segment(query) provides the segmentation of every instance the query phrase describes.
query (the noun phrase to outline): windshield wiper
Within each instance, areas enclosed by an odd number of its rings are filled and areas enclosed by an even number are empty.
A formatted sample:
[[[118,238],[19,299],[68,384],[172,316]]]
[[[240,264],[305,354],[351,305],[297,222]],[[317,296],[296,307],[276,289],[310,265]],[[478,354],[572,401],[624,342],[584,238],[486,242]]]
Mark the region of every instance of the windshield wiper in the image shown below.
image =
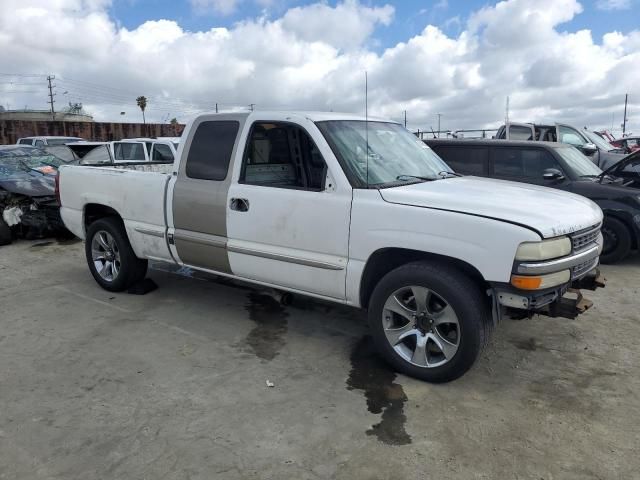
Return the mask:
[[[401,174],[396,177],[396,180],[400,180],[401,181],[405,180],[416,179],[424,181],[432,181],[437,180],[436,178],[420,176],[412,175]]]
[[[443,178],[447,178],[449,176],[460,177],[464,176],[460,174],[455,172],[447,171],[441,171],[437,174],[439,175]]]

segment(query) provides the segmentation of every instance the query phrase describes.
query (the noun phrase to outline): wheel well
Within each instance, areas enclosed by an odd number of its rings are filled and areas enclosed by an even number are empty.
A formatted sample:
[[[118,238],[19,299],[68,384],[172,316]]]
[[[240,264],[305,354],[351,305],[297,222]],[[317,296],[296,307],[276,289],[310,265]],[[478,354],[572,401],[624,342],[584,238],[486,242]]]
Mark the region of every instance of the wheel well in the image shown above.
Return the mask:
[[[85,233],[90,224],[101,218],[108,217],[115,217],[122,221],[122,219],[118,212],[112,208],[101,204],[87,204],[84,209],[84,221]]]
[[[448,256],[413,250],[409,249],[393,248],[386,248],[375,251],[369,258],[362,275],[360,286],[360,299],[362,308],[367,308],[370,297],[376,285],[381,278],[389,272],[402,265],[417,261],[437,262],[454,267],[471,278],[479,285],[484,288],[487,283],[479,271],[467,262]]]

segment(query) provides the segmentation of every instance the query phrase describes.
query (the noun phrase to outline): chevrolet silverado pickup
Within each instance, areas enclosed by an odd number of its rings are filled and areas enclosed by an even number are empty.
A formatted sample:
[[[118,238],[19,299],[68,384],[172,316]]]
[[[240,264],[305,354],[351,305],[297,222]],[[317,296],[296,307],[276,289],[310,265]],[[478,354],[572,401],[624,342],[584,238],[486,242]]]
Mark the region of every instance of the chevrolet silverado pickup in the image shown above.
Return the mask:
[[[61,166],[58,178],[61,214],[67,228],[84,240],[88,266],[97,284],[110,291],[122,291],[145,278],[148,260],[168,262],[269,287],[366,309],[373,337],[382,356],[397,370],[430,382],[445,382],[459,377],[472,366],[502,314],[576,317],[589,303],[576,288],[594,287],[602,244],[600,207],[584,197],[542,187],[457,175],[427,146],[397,123],[345,114],[255,111],[250,113],[202,114],[187,126],[170,173],[86,166]]]

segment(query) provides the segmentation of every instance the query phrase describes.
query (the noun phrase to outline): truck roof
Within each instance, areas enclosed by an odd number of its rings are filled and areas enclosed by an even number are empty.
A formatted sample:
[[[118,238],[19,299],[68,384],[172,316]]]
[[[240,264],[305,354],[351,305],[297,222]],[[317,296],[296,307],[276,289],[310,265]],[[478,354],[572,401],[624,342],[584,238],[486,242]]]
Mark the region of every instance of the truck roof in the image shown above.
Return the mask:
[[[377,121],[395,123],[399,123],[392,120],[370,116],[366,119],[365,116],[351,113],[326,112],[316,111],[281,111],[258,110],[251,112],[226,112],[222,113],[206,112],[198,116],[219,116],[227,118],[239,118],[253,120],[284,120],[288,118],[294,117],[298,119],[306,118],[314,122],[334,120]]]
[[[67,136],[49,136],[43,135],[45,136],[32,136],[22,137],[19,139],[70,139],[81,139],[81,137]]]
[[[439,139],[424,139],[423,141],[429,145],[459,145],[482,146],[487,146],[491,145],[502,146],[527,147],[542,146],[548,148],[552,148],[556,149],[561,148],[570,148],[572,145],[557,142],[537,141],[515,140],[491,139],[467,139],[463,138],[459,139]]]

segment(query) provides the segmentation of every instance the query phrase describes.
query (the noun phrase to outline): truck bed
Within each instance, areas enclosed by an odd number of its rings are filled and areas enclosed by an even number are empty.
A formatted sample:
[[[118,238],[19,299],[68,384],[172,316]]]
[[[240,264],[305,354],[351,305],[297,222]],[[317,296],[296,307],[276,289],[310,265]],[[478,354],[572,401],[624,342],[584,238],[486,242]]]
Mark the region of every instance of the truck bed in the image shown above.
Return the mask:
[[[124,222],[131,245],[138,257],[172,261],[166,238],[167,229],[165,211],[167,183],[171,177],[172,164],[154,164],[148,163],[133,165],[123,164],[109,167],[95,166],[64,166],[60,168],[61,215],[68,229],[81,238],[85,239],[85,216],[91,213],[92,206],[97,204],[111,208],[120,214]]]

